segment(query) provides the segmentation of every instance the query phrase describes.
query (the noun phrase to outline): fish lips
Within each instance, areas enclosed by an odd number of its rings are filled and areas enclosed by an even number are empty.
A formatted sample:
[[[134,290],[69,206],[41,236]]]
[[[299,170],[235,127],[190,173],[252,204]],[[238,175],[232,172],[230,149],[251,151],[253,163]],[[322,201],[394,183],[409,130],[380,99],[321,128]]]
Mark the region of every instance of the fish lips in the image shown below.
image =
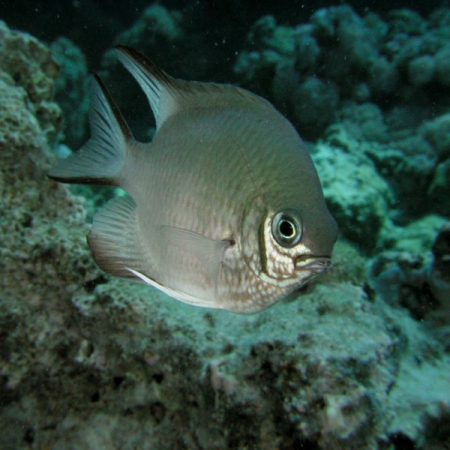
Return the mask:
[[[296,271],[306,271],[310,272],[314,274],[318,274],[325,271],[329,267],[331,263],[331,257],[326,256],[303,255],[296,258],[294,262],[294,266]]]

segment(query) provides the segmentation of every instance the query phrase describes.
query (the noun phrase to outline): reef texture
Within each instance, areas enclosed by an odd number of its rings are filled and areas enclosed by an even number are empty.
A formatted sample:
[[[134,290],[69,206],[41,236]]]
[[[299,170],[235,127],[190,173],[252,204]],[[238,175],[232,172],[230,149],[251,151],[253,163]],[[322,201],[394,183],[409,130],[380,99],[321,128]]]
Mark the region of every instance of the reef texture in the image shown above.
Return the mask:
[[[447,220],[435,213],[445,214],[424,199],[425,218],[416,215],[407,228],[392,213],[392,204],[402,212],[403,168],[408,175],[415,169],[399,164],[411,155],[433,155],[428,180],[420,189],[431,196],[449,188],[444,165],[450,156],[439,135],[445,135],[446,115],[427,119],[415,133],[399,133],[395,141],[406,145],[390,146],[393,131],[379,105],[365,100],[392,94],[400,85],[383,85],[379,79],[397,79],[390,60],[368,50],[385,39],[386,25],[373,15],[362,20],[346,7],[318,11],[300,35],[315,48],[307,61],[313,68],[319,54],[338,60],[327,44],[340,29],[348,49],[358,35],[368,48],[359,50],[364,57],[373,57],[376,71],[360,75],[363,100],[343,102],[341,90],[354,95],[339,73],[329,80],[301,74],[309,69],[296,65],[286,69],[301,75],[299,100],[318,92],[317,105],[324,99],[339,106],[340,118],[311,149],[329,201],[346,239],[337,242],[333,268],[317,283],[259,315],[242,316],[186,306],[148,287],[111,278],[96,268],[84,238],[87,230],[85,203],[65,186],[49,181],[44,175],[56,157],[52,149],[61,126],[61,109],[52,101],[57,69],[48,49],[30,36],[0,27],[0,167],[1,211],[0,368],[0,448],[5,449],[220,449],[441,449],[450,444],[450,350],[445,289],[449,280],[449,238]],[[260,47],[270,44],[272,58],[290,51],[291,28],[276,27],[273,20],[264,18],[250,32]],[[391,17],[395,31],[411,38],[408,26],[428,30],[428,23],[405,10]],[[406,85],[423,86],[424,75],[411,62],[424,55],[414,55],[403,63],[413,74]],[[371,261],[352,244],[356,243],[367,253],[383,250]],[[442,84],[442,74],[426,78]],[[438,48],[430,56],[438,66]],[[247,66],[248,81],[257,80]],[[322,30],[322,41],[310,30]],[[389,168],[400,172],[394,177]],[[279,69],[277,77],[287,76]]]
[[[385,189],[380,192],[380,199],[374,207],[374,214],[403,225],[408,221],[433,212],[449,217],[450,155],[449,145],[450,123],[448,108],[450,97],[449,57],[450,53],[450,12],[447,8],[436,11],[426,20],[413,11],[403,9],[390,11],[385,22],[371,11],[363,17],[358,16],[349,5],[316,10],[308,23],[293,27],[279,26],[272,16],[263,17],[253,25],[247,37],[246,49],[239,54],[235,67],[235,72],[243,85],[270,98],[295,124],[304,138],[315,141],[320,138],[345,148],[345,152],[356,153],[361,163],[356,170],[366,177],[364,198],[350,204],[358,211],[357,203],[369,201],[369,191],[375,192],[381,188],[380,176],[387,181],[394,196],[390,204]],[[372,248],[381,229],[379,216],[369,231],[363,212],[354,225],[357,229],[346,234],[364,247],[367,242]],[[346,199],[339,200],[335,191],[330,198],[332,212],[339,217],[349,205]],[[343,191],[357,192],[349,179],[345,185],[345,173],[331,174]],[[394,205],[387,212],[386,205]],[[368,240],[360,239],[368,233]]]

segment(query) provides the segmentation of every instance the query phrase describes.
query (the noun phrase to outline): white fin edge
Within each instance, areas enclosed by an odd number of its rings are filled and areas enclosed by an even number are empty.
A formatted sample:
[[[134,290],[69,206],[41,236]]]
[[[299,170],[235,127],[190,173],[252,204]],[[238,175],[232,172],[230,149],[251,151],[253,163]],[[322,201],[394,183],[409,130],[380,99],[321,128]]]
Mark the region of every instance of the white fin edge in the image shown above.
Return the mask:
[[[92,254],[99,267],[106,272],[119,277],[131,278],[132,277],[127,267],[133,267],[142,271],[144,256],[142,253],[142,243],[140,240],[140,235],[135,202],[129,195],[113,198],[95,215],[91,229],[87,237],[88,244]]]
[[[218,309],[219,307],[212,301],[200,299],[190,295],[164,286],[149,278],[143,274],[133,269],[126,267],[125,269],[132,273],[136,277],[140,279],[145,283],[161,291],[167,295],[175,299],[188,304],[201,307],[206,307]]]

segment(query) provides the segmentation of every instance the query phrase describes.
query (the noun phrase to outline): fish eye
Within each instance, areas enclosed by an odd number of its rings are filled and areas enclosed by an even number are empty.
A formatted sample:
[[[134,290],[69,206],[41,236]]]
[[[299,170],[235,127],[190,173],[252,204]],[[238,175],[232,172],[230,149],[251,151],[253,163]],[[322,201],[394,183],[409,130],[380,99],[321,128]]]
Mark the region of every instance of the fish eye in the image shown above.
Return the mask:
[[[297,210],[291,209],[287,209],[278,212],[274,217],[272,221],[272,233],[277,243],[284,247],[289,248],[295,246],[300,240],[302,236],[302,226],[301,215]]]

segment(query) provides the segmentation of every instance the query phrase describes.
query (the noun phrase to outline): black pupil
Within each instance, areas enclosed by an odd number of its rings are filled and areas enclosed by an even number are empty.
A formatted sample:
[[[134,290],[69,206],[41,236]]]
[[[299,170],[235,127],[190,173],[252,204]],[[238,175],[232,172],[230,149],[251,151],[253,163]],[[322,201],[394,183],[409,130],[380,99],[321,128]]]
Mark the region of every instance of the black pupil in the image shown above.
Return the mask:
[[[289,221],[285,220],[281,220],[279,226],[279,230],[282,236],[286,238],[292,238],[295,234],[295,229],[293,224]]]

